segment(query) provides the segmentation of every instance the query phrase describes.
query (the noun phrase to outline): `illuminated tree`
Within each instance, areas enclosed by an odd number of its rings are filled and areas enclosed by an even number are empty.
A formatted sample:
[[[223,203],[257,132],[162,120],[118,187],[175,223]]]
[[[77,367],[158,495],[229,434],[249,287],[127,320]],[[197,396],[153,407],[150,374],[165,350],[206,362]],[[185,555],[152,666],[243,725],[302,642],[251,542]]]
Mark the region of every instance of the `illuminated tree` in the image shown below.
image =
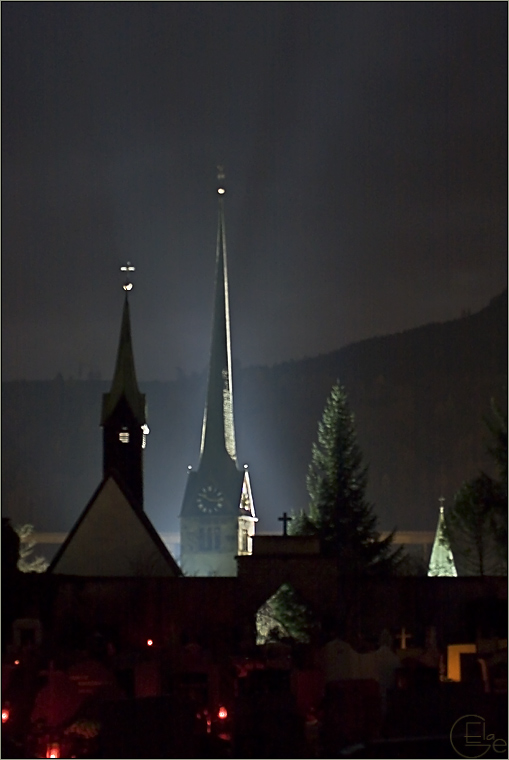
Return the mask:
[[[344,388],[337,382],[332,389],[319,424],[317,442],[313,444],[311,461],[308,472],[307,483],[309,498],[309,512],[296,515],[289,528],[292,535],[316,535],[320,538],[323,553],[337,558],[339,572],[344,575],[389,573],[395,570],[401,559],[401,551],[392,548],[393,534],[382,540],[376,528],[377,519],[365,496],[367,484],[367,472],[357,440],[353,415],[350,410]]]
[[[18,569],[22,572],[36,572],[40,573],[45,572],[49,564],[45,558],[40,556],[30,557],[37,543],[34,537],[34,526],[30,524],[25,524],[14,528],[19,538],[20,543],[19,548],[19,557],[17,565]]]
[[[257,643],[264,643],[268,641],[283,638],[291,638],[298,642],[309,642],[316,621],[311,610],[307,604],[290,584],[284,583],[279,588],[258,610],[256,618],[257,634]]]

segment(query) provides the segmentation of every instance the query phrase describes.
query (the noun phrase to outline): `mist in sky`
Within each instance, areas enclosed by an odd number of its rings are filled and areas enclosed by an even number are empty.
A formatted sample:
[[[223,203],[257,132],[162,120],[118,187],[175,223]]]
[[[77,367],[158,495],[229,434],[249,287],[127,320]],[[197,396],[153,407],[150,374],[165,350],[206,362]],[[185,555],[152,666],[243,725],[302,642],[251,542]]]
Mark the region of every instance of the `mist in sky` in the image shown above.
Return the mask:
[[[123,301],[119,267],[129,259],[137,268],[130,301],[137,371],[140,380],[171,379],[178,371],[201,371],[207,363],[210,339],[217,212],[216,165],[224,164],[226,175],[226,216],[233,356],[245,366],[321,354],[360,339],[459,316],[464,309],[478,310],[506,286],[507,176],[507,4],[487,2],[423,3],[257,3],[139,3],[2,3],[3,189],[2,297],[3,380],[63,376],[112,375]]]

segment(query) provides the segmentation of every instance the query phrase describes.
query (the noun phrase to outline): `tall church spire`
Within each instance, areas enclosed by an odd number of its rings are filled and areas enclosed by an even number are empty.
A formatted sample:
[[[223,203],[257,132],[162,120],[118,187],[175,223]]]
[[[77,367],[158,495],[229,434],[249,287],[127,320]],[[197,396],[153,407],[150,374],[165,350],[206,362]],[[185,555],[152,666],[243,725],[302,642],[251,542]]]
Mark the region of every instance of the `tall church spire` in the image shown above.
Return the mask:
[[[221,166],[219,168],[218,179],[220,183],[218,190],[218,224],[216,250],[216,263],[214,309],[206,405],[203,421],[200,461],[205,464],[210,459],[215,460],[225,452],[236,463],[236,450],[233,408],[233,396],[231,362],[230,327],[224,208],[225,189],[222,183],[224,176]]]
[[[234,425],[227,266],[224,209],[224,174],[219,166],[218,209],[218,224],[216,248],[216,267],[213,320],[206,403],[203,419],[200,459],[197,470],[189,470],[181,511],[181,566],[186,575],[236,576],[236,555],[251,553],[256,519],[247,464],[240,470],[237,465]]]
[[[143,451],[148,431],[146,423],[146,406],[145,395],[140,393],[136,376],[132,343],[128,297],[126,292],[124,303],[119,342],[113,379],[110,391],[103,395],[101,422],[103,429],[103,475],[115,474],[128,489],[138,507],[143,508]],[[123,287],[127,291],[131,289],[132,285],[129,281]],[[132,271],[130,264],[124,271]]]

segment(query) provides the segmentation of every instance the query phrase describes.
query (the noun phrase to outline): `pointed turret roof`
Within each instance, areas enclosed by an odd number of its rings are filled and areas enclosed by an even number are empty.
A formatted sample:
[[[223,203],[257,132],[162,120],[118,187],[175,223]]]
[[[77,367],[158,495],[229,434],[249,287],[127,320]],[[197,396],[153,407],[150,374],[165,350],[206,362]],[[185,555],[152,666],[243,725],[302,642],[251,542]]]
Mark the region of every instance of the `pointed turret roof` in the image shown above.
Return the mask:
[[[129,307],[128,298],[126,293],[124,304],[118,350],[114,375],[110,391],[103,395],[103,401],[101,421],[103,426],[115,409],[120,399],[124,397],[140,427],[146,423],[146,406],[145,395],[140,392],[137,383],[132,345]]]
[[[213,323],[206,404],[204,412],[200,458],[200,464],[205,464],[209,459],[215,461],[226,452],[231,460],[236,464],[236,449],[233,410],[233,394],[232,383],[228,286],[224,207],[224,187],[218,187],[218,226],[216,250],[216,267]]]
[[[444,504],[444,500],[442,496],[439,500],[440,504],[439,515],[437,527],[429,564],[428,573],[428,577],[457,577],[457,573],[446,529],[443,502]]]

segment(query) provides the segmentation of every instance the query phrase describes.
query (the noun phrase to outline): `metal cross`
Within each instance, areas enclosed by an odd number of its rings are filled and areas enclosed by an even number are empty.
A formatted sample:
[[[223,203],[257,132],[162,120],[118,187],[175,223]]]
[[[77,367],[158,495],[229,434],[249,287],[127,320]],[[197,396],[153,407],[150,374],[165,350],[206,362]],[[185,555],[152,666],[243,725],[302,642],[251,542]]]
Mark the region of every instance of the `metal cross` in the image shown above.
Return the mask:
[[[120,269],[121,271],[126,272],[126,280],[123,286],[123,290],[130,291],[133,287],[131,280],[130,282],[129,272],[135,272],[135,267],[131,265],[128,260],[126,266],[121,266]]]
[[[287,537],[287,523],[293,519],[292,517],[288,516],[286,512],[283,512],[283,516],[282,517],[278,517],[278,520],[283,522],[283,535]]]

